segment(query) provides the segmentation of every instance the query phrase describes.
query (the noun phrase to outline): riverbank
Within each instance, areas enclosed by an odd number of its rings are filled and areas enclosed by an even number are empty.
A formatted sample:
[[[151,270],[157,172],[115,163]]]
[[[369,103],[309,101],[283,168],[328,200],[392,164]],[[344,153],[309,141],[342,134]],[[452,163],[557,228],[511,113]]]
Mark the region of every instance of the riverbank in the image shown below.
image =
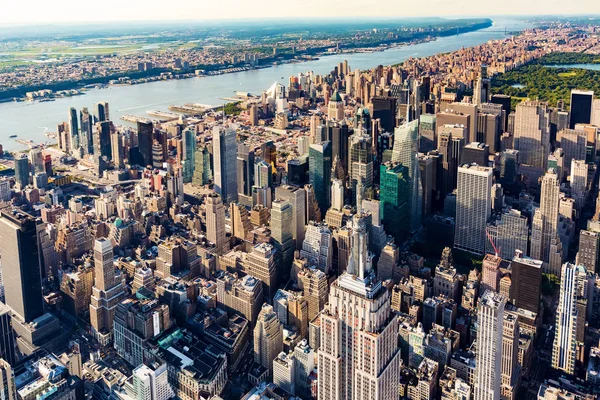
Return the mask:
[[[93,77],[76,81],[65,81],[52,84],[21,87],[0,92],[0,102],[26,98],[28,92],[48,90],[53,92],[80,89],[87,86],[116,84],[135,84],[152,82],[160,80],[181,79],[187,79],[197,76],[218,75],[271,67],[278,64],[301,63],[315,57],[322,57],[337,54],[351,54],[372,51],[384,51],[400,46],[409,46],[434,41],[444,37],[459,35],[486,29],[493,26],[492,20],[486,18],[485,22],[478,23],[450,30],[448,29],[440,31],[434,35],[418,32],[413,33],[411,38],[402,38],[398,40],[389,39],[358,46],[351,41],[336,48],[327,47],[313,48],[297,53],[288,53],[260,59],[256,65],[240,63],[233,65],[216,64],[206,65],[198,65],[185,69],[155,68],[145,71],[131,71],[100,77]],[[203,71],[199,75],[198,71]]]

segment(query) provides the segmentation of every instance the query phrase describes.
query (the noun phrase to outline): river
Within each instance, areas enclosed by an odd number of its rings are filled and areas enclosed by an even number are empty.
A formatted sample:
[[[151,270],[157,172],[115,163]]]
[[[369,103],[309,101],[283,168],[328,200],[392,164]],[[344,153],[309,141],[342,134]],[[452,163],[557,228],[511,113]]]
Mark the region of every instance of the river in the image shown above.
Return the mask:
[[[67,120],[69,107],[90,107],[90,112],[96,102],[107,101],[110,106],[110,117],[117,124],[123,123],[119,118],[125,114],[147,116],[145,111],[150,109],[165,110],[172,104],[196,103],[215,105],[223,103],[222,97],[230,97],[237,91],[259,94],[277,81],[287,86],[289,76],[296,75],[302,72],[312,71],[317,74],[325,74],[331,71],[340,61],[347,60],[351,69],[369,69],[379,65],[389,65],[398,63],[410,57],[424,57],[439,53],[452,51],[484,43],[492,39],[500,39],[506,36],[503,32],[505,27],[510,31],[519,31],[532,26],[523,20],[507,18],[494,18],[494,25],[489,28],[453,36],[443,37],[431,42],[396,47],[380,52],[327,55],[315,60],[290,64],[285,64],[262,69],[236,73],[178,80],[173,80],[89,90],[84,95],[57,99],[51,102],[13,102],[0,104],[0,142],[6,150],[23,150],[27,147],[8,137],[15,134],[21,139],[32,139],[36,144],[52,141],[43,133],[56,131],[56,124]]]

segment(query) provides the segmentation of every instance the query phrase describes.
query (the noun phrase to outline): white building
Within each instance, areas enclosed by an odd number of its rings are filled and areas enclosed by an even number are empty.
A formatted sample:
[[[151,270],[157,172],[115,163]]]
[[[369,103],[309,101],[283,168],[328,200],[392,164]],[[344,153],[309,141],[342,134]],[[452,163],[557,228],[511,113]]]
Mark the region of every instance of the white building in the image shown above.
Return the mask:
[[[214,169],[214,187],[216,192],[221,195],[225,202],[237,201],[237,136],[236,131],[233,127],[215,126],[213,130],[213,137],[212,141],[213,145]]]
[[[294,356],[292,353],[288,354],[281,352],[273,361],[273,383],[291,395],[295,395],[295,365]]]
[[[466,164],[458,168],[457,194],[456,217],[454,247],[459,249],[478,254],[482,254],[485,250],[486,234],[486,229],[487,223],[491,215],[491,191],[493,176],[493,172],[492,168]]]

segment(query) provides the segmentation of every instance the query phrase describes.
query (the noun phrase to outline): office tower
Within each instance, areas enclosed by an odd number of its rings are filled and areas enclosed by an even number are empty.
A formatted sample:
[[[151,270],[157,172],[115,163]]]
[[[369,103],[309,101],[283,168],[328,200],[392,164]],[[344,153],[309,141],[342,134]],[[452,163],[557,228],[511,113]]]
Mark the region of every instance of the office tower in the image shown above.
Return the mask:
[[[591,125],[600,126],[600,98],[593,100],[592,106]]]
[[[252,187],[254,183],[254,172],[255,156],[253,151],[247,146],[243,144],[238,144],[237,153],[237,190],[239,195],[247,196],[251,196],[252,192]]]
[[[502,344],[504,315],[504,311],[506,300],[502,295],[487,290],[483,295],[479,301],[477,341],[476,366],[477,364],[474,391],[474,400],[500,400],[502,353]]]
[[[315,267],[327,274],[330,272],[333,260],[333,252],[332,235],[331,231],[326,225],[309,221],[309,223],[306,227],[305,237],[300,252],[300,256],[307,259],[309,262],[311,267]]]
[[[476,122],[477,130],[475,140],[478,142],[484,143],[488,145],[491,153],[494,154],[500,150],[500,117],[496,114],[478,113]]]
[[[111,149],[112,159],[114,166],[118,169],[123,168],[124,164],[124,148],[123,141],[124,137],[121,133],[117,131],[113,131],[111,134]]]
[[[12,366],[16,364],[13,363],[0,358],[0,398],[4,400],[17,400],[16,386],[15,381],[15,375]]]
[[[451,129],[443,130],[438,132],[438,148],[441,158],[441,164],[442,168],[441,179],[440,197],[445,198],[447,194],[450,194],[456,188],[457,168],[460,160],[455,157],[452,149],[453,139]]]
[[[264,285],[263,291],[265,299],[270,300],[274,295],[276,291],[278,283],[277,266],[275,258],[275,250],[272,244],[266,243],[258,243],[247,256],[245,265],[244,267],[247,273],[262,281]]]
[[[516,181],[518,173],[518,157],[519,153],[517,150],[507,149],[502,152],[500,156],[500,179],[501,183],[513,183]]]
[[[29,163],[30,163],[33,174],[37,174],[45,172],[44,165],[44,159],[43,154],[41,149],[37,148],[29,151],[28,155],[29,159]]]
[[[273,361],[272,365],[273,371],[273,383],[285,392],[293,395],[296,393],[295,376],[295,358],[293,353],[285,354],[287,353],[281,351]]]
[[[433,114],[424,114],[419,117],[419,151],[426,153],[433,150],[437,148],[436,120],[436,116]]]
[[[502,341],[501,381],[500,395],[501,399],[512,400],[516,399],[516,395],[519,389],[520,374],[519,355],[519,341],[520,337],[518,315],[505,311],[503,320]]]
[[[156,361],[138,365],[133,371],[132,378],[125,383],[125,391],[131,400],[165,400],[173,398],[175,394],[170,384],[168,375],[167,364]]]
[[[193,129],[187,128],[182,133],[182,140],[183,148],[181,152],[183,160],[181,162],[183,169],[183,179],[184,183],[191,183],[194,172],[195,165],[196,143],[196,134]]]
[[[476,141],[477,131],[477,105],[475,104],[454,102],[449,105],[451,113],[456,113],[464,116],[468,116],[467,124],[464,125],[467,129],[467,136],[464,137],[466,143]]]
[[[8,178],[2,178],[4,179],[0,179],[0,201],[1,201],[5,202],[10,201],[12,194],[10,185],[12,184]]]
[[[586,317],[586,301],[590,295],[588,287],[588,273],[584,266],[567,263],[562,266],[558,308],[556,312],[555,335],[552,354],[552,367],[565,373],[573,375],[576,370],[576,365],[579,358],[578,354],[583,346],[584,337],[580,334],[585,331]]]
[[[102,238],[96,240],[94,244],[94,266],[95,282],[92,292],[90,307],[90,319],[93,330],[98,340],[104,345],[111,341],[113,330],[113,323],[115,308],[125,295],[124,283],[121,274],[117,275],[115,274],[113,247],[110,239]]]
[[[100,157],[106,157],[108,161],[112,160],[111,134],[115,129],[114,125],[109,121],[105,121],[99,122],[94,126],[94,154]]]
[[[400,163],[407,168],[409,180],[408,191],[408,204],[410,228],[411,232],[415,231],[421,226],[422,206],[422,189],[419,165],[418,160],[418,150],[419,146],[418,139],[418,121],[416,120],[396,128],[394,134],[394,145],[392,155],[392,162]]]
[[[286,281],[289,277],[289,272],[293,261],[295,248],[292,232],[293,216],[293,207],[288,200],[277,199],[272,202],[270,226],[273,243],[280,259],[279,268],[279,275],[281,280]]]
[[[351,203],[355,205],[357,190],[357,186],[360,182],[367,193],[371,193],[373,188],[373,156],[372,152],[371,139],[366,135],[364,130],[358,130],[349,140],[349,157],[348,161],[349,165],[348,176],[350,181],[351,193]],[[372,194],[366,197],[372,197]]]
[[[487,144],[479,142],[473,142],[466,145],[462,150],[462,158],[461,163],[466,164],[472,164],[474,163],[481,166],[488,166],[489,160],[489,153],[490,155],[489,147]]]
[[[507,132],[508,122],[508,117],[511,111],[511,97],[507,95],[499,94],[494,94],[491,98],[491,103],[498,104],[502,106],[503,114],[503,122],[502,127],[503,132]]]
[[[108,121],[110,120],[109,107],[108,103],[106,102],[100,102],[96,104],[95,105],[95,109],[94,122],[101,122]]]
[[[171,318],[168,305],[164,304],[159,304],[155,299],[139,300],[129,299],[122,300],[116,307],[114,315],[114,347],[117,353],[131,365],[141,365],[147,358],[144,354],[148,345],[147,341],[167,330],[171,327]]]
[[[410,227],[405,222],[408,218],[410,212],[409,205],[409,183],[408,168],[401,164],[387,163],[380,166],[380,213],[384,228],[387,234],[391,235],[395,238],[397,243],[401,241],[408,235]]]
[[[329,133],[328,137],[332,145],[332,159],[338,158],[338,159],[344,172],[349,172],[348,157],[349,156],[348,152],[349,138],[352,133],[349,129],[348,125],[344,122],[339,123],[335,122],[333,123],[329,123]]]
[[[333,96],[329,99],[328,108],[328,120],[342,121],[344,118],[344,103],[342,99],[337,90],[333,94]]]
[[[392,132],[395,127],[396,118],[397,102],[397,98],[393,97],[376,96],[371,99],[373,107],[373,119],[379,119],[381,126],[382,130],[386,132]]]
[[[342,211],[344,204],[344,191],[345,189],[342,180],[338,179],[333,179],[331,185],[331,209],[338,211]]]
[[[138,148],[143,159],[143,163],[142,166],[152,165],[152,147],[154,139],[154,132],[153,123],[150,121],[138,121],[137,126]]]
[[[208,240],[215,245],[216,253],[220,255],[229,250],[229,242],[226,236],[225,223],[225,208],[220,196],[213,192],[206,196],[205,200],[206,216],[206,232]]]
[[[570,175],[570,179],[571,193],[577,204],[577,208],[581,209],[584,205],[587,193],[588,179],[588,164],[583,160],[579,160],[573,159],[571,162]]]
[[[224,202],[236,201],[237,197],[237,171],[236,167],[237,155],[237,134],[235,128],[229,127],[215,126],[213,130],[213,138],[214,176],[214,185],[216,193],[220,195]]]
[[[273,184],[272,180],[271,165],[266,162],[267,161],[261,160],[257,160],[254,164],[254,187],[263,188],[272,188]]]
[[[27,156],[22,154],[15,157],[14,163],[15,173],[15,185],[18,190],[24,190],[29,184],[29,162]]]
[[[79,114],[80,122],[80,146],[84,155],[91,154],[93,153],[93,127],[94,125],[92,116],[89,112],[87,107],[83,107]]]
[[[219,271],[216,277],[217,287],[217,305],[221,308],[227,311],[230,316],[236,313],[241,315],[253,324],[257,321],[258,314],[264,301],[262,281],[250,275],[246,275],[242,278],[238,278],[237,274],[233,274],[225,271]]]
[[[270,371],[271,376],[273,369],[273,361],[283,349],[283,328],[278,318],[271,305],[265,303],[262,308],[258,316],[254,330],[254,361]]]
[[[557,137],[558,146],[563,149],[564,155],[564,165],[569,172],[570,170],[571,163],[573,159],[578,160],[586,160],[587,133],[584,130],[565,129],[558,132]]]
[[[309,174],[310,184],[313,186],[316,200],[321,211],[324,214],[330,205],[330,189],[331,179],[332,157],[331,141],[325,141],[320,143],[311,145],[309,151]]]
[[[542,178],[540,200],[540,207],[535,211],[532,223],[531,248],[530,256],[535,259],[540,260],[544,263],[544,272],[552,273],[558,276],[560,273],[560,266],[563,262],[555,263],[551,263],[551,259],[554,254],[551,248],[553,242],[558,236],[559,210],[560,188],[560,181],[557,175],[553,170],[549,170]]]
[[[586,91],[571,89],[570,112],[570,121],[569,125],[570,129],[574,129],[576,124],[580,123],[583,124],[588,124],[591,122],[592,112],[592,106],[594,95],[594,91]]]
[[[513,304],[518,307],[535,313],[539,313],[539,309],[541,297],[542,271],[542,262],[525,256],[521,252],[517,252],[511,263],[512,277],[511,293],[510,297]]]
[[[486,241],[486,253],[493,253],[498,251],[499,255],[503,259],[509,260],[513,258],[516,250],[521,250],[523,254],[527,254],[529,239],[529,227],[527,217],[523,216],[520,211],[509,208],[502,211],[498,218],[492,221],[487,228],[490,239]],[[493,239],[494,245],[489,241]]]
[[[271,174],[275,171],[277,164],[277,149],[275,145],[272,141],[267,141],[261,145],[261,157],[271,168]]]
[[[304,189],[299,187],[283,185],[276,188],[275,194],[275,198],[289,201],[292,206],[293,215],[292,224],[292,236],[295,241],[297,251],[301,248],[305,236],[304,232],[306,223],[306,193]]]
[[[15,351],[15,337],[13,329],[11,325],[11,311],[9,307],[0,302],[0,360],[4,360],[11,365],[16,365],[17,359]]]
[[[466,164],[458,168],[456,217],[454,247],[477,254],[482,254],[485,249],[486,234],[485,233],[487,222],[491,214],[491,190],[493,174],[492,168]]]
[[[192,179],[192,183],[196,185],[201,186],[208,184],[212,179],[211,156],[208,146],[204,145],[200,145],[197,149],[195,158],[196,164],[194,170],[194,175]]]
[[[298,138],[297,143],[297,151],[300,156],[302,156],[308,154],[310,143],[310,138],[307,136],[302,136]]]
[[[258,104],[254,103],[250,105],[249,116],[249,122],[251,126],[257,126],[258,124],[259,117],[258,110]]]
[[[533,167],[545,169],[547,156],[550,151],[550,138],[549,115],[546,104],[536,101],[524,101],[516,106],[514,126],[514,149],[519,151],[519,162]]]
[[[328,307],[320,316],[320,347],[318,353],[318,399],[396,399],[398,395],[398,378],[400,371],[400,352],[397,346],[398,328],[398,320],[390,317],[390,292],[376,279],[372,265],[373,254],[368,251],[368,237],[366,226],[365,215],[360,212],[354,215],[352,223],[352,251],[347,270],[331,285]],[[363,315],[359,320],[354,315]]]
[[[497,255],[486,254],[483,261],[482,266],[482,270],[480,286],[479,293],[482,294],[487,291],[498,292],[499,290],[499,282],[501,277],[500,266],[502,259]]]
[[[28,323],[44,314],[40,263],[38,255],[37,230],[37,223],[34,217],[19,210],[7,208],[0,213],[0,256],[2,260],[2,278],[4,283],[6,305],[18,316],[21,321]]]
[[[76,150],[79,149],[80,142],[79,131],[79,123],[78,118],[77,111],[73,106],[69,110],[69,147],[71,154],[75,154]]]
[[[294,349],[294,366],[295,394],[301,398],[307,399],[311,397],[311,389],[309,383],[309,376],[312,372],[315,366],[315,354],[313,349],[309,345],[307,340],[303,339],[298,343]]]
[[[597,272],[600,253],[600,233],[592,230],[580,230],[579,247],[576,260],[577,265],[582,265],[592,274]]]

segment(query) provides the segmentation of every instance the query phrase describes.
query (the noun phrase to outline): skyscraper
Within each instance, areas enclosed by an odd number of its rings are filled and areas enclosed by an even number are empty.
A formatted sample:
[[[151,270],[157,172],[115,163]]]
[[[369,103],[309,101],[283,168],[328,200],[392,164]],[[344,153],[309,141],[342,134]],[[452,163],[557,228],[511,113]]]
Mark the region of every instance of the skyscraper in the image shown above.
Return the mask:
[[[229,127],[215,126],[213,130],[213,146],[214,168],[214,184],[215,190],[222,198],[224,202],[237,201],[237,175],[236,171],[237,151],[237,134],[235,128]]]
[[[316,200],[323,216],[330,205],[330,195],[331,173],[332,164],[331,141],[325,141],[320,143],[311,145],[309,151],[309,175],[310,183],[314,188]]]
[[[546,162],[550,149],[550,134],[549,115],[546,104],[538,101],[525,101],[517,105],[514,120],[514,149],[519,151],[519,160],[521,164],[524,164],[542,169],[546,169]]]
[[[409,192],[408,188],[409,184],[408,168],[400,164],[396,164],[391,162],[381,165],[380,170],[380,214],[386,233],[394,237],[399,244],[407,235],[410,227],[405,222],[408,218],[410,212],[408,198]]]
[[[143,166],[152,165],[152,146],[154,138],[154,130],[152,122],[137,121],[138,148],[143,158]]]
[[[340,121],[344,119],[344,103],[338,91],[336,90],[333,95],[329,100],[328,107],[328,119],[331,120]]]
[[[576,124],[580,123],[584,124],[588,124],[591,122],[592,112],[592,106],[594,95],[594,91],[586,91],[571,89],[570,112],[570,117],[569,128],[574,129]]]
[[[574,374],[579,352],[584,345],[583,340],[577,333],[584,332],[586,320],[586,308],[580,306],[585,304],[587,298],[590,294],[588,292],[588,273],[583,265],[576,265],[569,263],[565,263],[562,267],[559,301],[556,313],[555,338],[553,343],[552,360],[552,367],[568,374]]]
[[[93,153],[93,127],[94,125],[92,116],[89,112],[87,107],[83,107],[80,113],[80,145],[82,149],[84,155]]]
[[[16,365],[17,358],[15,352],[15,337],[13,329],[11,325],[11,311],[9,307],[0,302],[0,360],[5,360],[11,365]],[[0,393],[0,398],[3,398],[1,391]]]
[[[97,122],[95,126],[93,144],[94,142],[94,154],[100,157],[105,156],[108,160],[112,160],[111,134],[115,129],[114,125],[109,121],[105,121],[101,122]]]
[[[302,246],[304,240],[305,234],[304,232],[306,223],[306,193],[304,189],[299,187],[286,185],[276,187],[275,198],[280,199],[288,200],[292,206],[293,215],[292,224],[292,236],[296,243],[296,249],[299,250]]]
[[[484,293],[479,302],[479,309],[477,317],[478,324],[476,362],[477,367],[475,380],[474,395],[475,400],[500,400],[502,353],[502,346],[504,315],[504,311],[506,300],[503,295],[489,291]]]
[[[100,102],[95,105],[95,109],[94,122],[110,121],[109,106],[107,102]]]
[[[113,247],[110,239],[102,238],[95,241],[93,250],[94,254],[94,265],[95,283],[92,289],[92,293],[90,305],[90,321],[96,338],[104,345],[108,344],[112,340],[113,322],[116,307],[125,295],[122,276],[121,273],[115,275]]]
[[[221,198],[218,194],[213,192],[206,196],[205,200],[206,214],[206,229],[207,239],[215,245],[217,254],[221,255],[222,254],[229,250],[229,243],[226,236],[225,225],[225,208]]]
[[[560,273],[560,267],[562,260],[555,262],[551,262],[555,252],[551,249],[553,241],[558,237],[559,209],[560,191],[560,180],[554,170],[549,170],[542,179],[540,198],[540,207],[535,211],[532,223],[531,248],[530,256],[535,259],[543,261],[544,272],[549,272],[558,276]]]
[[[75,152],[79,147],[80,143],[79,130],[79,124],[77,112],[76,108],[72,107],[69,110],[69,147],[71,154],[75,154]]]
[[[237,190],[239,195],[247,196],[251,196],[252,192],[252,187],[254,183],[254,167],[255,159],[254,152],[247,146],[243,144],[239,144],[237,150]]]
[[[40,263],[39,259],[37,237],[37,223],[34,217],[19,210],[4,209],[0,214],[0,256],[2,260],[2,277],[5,284],[5,295],[6,303],[17,315],[22,321],[28,323],[44,314]]]
[[[280,261],[278,274],[281,281],[287,281],[293,260],[295,248],[294,241],[292,235],[293,207],[289,201],[280,199],[276,199],[272,203],[270,226],[272,240]]]
[[[14,163],[15,167],[15,182],[17,190],[23,190],[29,183],[29,162],[27,156],[23,154],[15,157]]]
[[[355,205],[356,195],[356,185],[361,182],[366,193],[371,193],[373,189],[373,156],[372,152],[371,139],[364,130],[359,129],[349,138],[349,164],[348,175],[352,192],[351,201]],[[370,194],[366,197],[372,197]]]
[[[375,276],[372,266],[373,254],[368,251],[368,236],[364,213],[359,212],[353,216],[352,227],[352,250],[347,270],[331,285],[328,308],[321,313],[320,318],[321,330],[320,347],[318,353],[318,399],[378,399],[389,400],[398,398],[398,377],[400,373],[400,353],[397,345],[398,327],[398,319],[390,316],[390,293]]]
[[[272,373],[272,362],[283,349],[283,328],[278,318],[271,305],[265,303],[262,308],[258,316],[254,330],[254,361],[266,368]]]
[[[409,180],[408,193],[408,202],[409,212],[410,230],[415,231],[421,226],[422,206],[422,189],[418,156],[419,143],[418,142],[419,133],[418,128],[418,119],[396,128],[394,134],[394,145],[392,153],[392,162],[400,163],[407,168]]]
[[[521,252],[517,252],[511,263],[512,276],[511,295],[511,300],[515,306],[535,313],[539,313],[539,306],[541,298],[542,270],[542,262],[525,256]]]
[[[485,246],[486,236],[485,232],[488,220],[491,214],[491,192],[493,173],[492,168],[466,164],[458,168],[457,201],[454,247],[477,254],[482,254],[485,250]]]

